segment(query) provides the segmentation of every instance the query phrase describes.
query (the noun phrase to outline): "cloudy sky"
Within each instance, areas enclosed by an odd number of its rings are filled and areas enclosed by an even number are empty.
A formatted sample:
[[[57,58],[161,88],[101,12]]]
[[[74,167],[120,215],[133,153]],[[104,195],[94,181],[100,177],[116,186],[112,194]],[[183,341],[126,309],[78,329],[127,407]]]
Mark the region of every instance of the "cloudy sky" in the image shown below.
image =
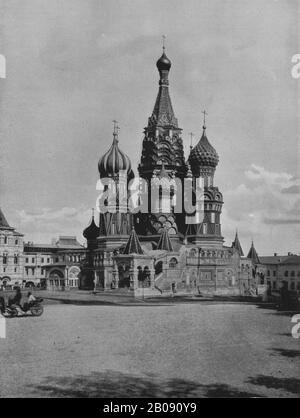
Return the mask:
[[[245,252],[253,238],[259,254],[299,252],[300,213],[299,152],[299,81],[291,77],[291,57],[300,52],[299,4],[297,0],[23,0],[0,0],[0,52],[7,58],[7,78],[0,81],[0,203],[10,223],[26,235],[24,239],[50,243],[51,238],[63,234],[77,235],[82,241],[81,231],[90,220],[90,208],[95,206],[98,158],[109,148],[112,138],[112,119],[116,118],[120,125],[120,147],[130,156],[135,168],[140,157],[143,129],[152,111],[158,88],[158,76],[155,63],[161,52],[161,35],[167,35],[167,54],[171,60],[170,89],[173,106],[181,128],[187,157],[190,131],[195,132],[195,143],[201,135],[202,109],[208,110],[207,135],[221,157],[216,176],[216,183],[224,194],[223,231],[227,244],[231,244],[237,227]]]

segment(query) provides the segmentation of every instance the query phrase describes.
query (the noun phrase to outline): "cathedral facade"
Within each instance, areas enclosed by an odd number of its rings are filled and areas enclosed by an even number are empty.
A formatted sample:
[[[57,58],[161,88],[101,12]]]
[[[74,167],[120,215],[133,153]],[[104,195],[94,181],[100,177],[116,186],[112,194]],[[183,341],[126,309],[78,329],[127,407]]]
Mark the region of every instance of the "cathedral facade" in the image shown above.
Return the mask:
[[[204,111],[204,120],[202,133],[197,144],[190,148],[189,156],[185,158],[182,137],[182,130],[175,115],[169,92],[169,75],[171,64],[164,50],[156,65],[159,73],[159,88],[153,111],[144,130],[142,149],[138,173],[134,174],[129,157],[120,149],[117,126],[115,126],[112,144],[108,151],[101,157],[98,166],[103,194],[109,191],[109,180],[113,182],[113,204],[108,197],[104,202],[98,219],[93,215],[90,225],[84,230],[83,234],[87,241],[87,255],[81,268],[80,285],[82,289],[114,290],[122,288],[136,295],[157,295],[171,293],[221,294],[232,295],[240,294],[242,284],[240,266],[242,251],[237,235],[231,247],[225,246],[222,234],[221,219],[223,196],[214,181],[214,176],[219,160],[217,152],[208,139]],[[133,193],[132,185],[135,181],[138,185],[140,194],[133,209]]]

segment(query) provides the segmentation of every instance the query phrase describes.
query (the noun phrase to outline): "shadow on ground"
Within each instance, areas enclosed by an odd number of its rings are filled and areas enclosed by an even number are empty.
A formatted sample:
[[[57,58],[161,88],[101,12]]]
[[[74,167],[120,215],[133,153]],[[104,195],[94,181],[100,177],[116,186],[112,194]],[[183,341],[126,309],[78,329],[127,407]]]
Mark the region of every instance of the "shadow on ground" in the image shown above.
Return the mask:
[[[290,358],[295,358],[300,357],[300,350],[286,349],[276,348],[271,349],[273,352],[272,356],[273,355],[279,355]]]
[[[294,378],[280,378],[272,376],[259,375],[248,379],[247,383],[254,385],[263,386],[269,389],[284,390],[282,391],[288,392],[294,395],[298,395],[300,398],[300,379]]]
[[[87,376],[82,375],[71,377],[47,377],[43,383],[33,388],[33,396],[60,397],[74,397],[125,398],[138,398],[161,397],[165,398],[188,397],[204,397],[219,398],[226,397],[238,398],[261,397],[259,394],[247,392],[225,384],[215,384],[205,385],[182,379],[175,379],[161,380],[152,375],[147,375],[143,377],[112,371],[105,372],[94,372]]]

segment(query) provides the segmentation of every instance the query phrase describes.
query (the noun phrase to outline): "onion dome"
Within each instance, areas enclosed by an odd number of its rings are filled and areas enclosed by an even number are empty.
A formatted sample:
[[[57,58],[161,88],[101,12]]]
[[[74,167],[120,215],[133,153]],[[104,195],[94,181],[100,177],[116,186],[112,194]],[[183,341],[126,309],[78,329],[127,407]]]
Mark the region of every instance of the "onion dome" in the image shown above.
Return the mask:
[[[219,161],[219,157],[214,147],[210,143],[206,135],[206,128],[204,124],[203,129],[203,133],[201,138],[197,145],[192,149],[189,158],[189,163],[191,164],[192,168],[200,166],[206,166],[215,168]]]
[[[171,67],[171,62],[166,55],[164,51],[162,55],[159,59],[156,64],[157,67],[159,71],[169,71]]]
[[[96,224],[94,219],[94,215],[93,214],[92,219],[90,225],[83,231],[83,235],[88,241],[91,240],[95,240],[99,236],[100,230],[98,226]]]
[[[131,166],[131,162],[129,158],[125,153],[121,151],[118,145],[118,136],[116,132],[114,132],[113,137],[113,142],[111,146],[107,152],[103,155],[99,161],[98,166],[99,173],[101,178],[106,177],[112,177],[116,175],[121,171],[125,171],[129,179],[134,178],[133,172]]]

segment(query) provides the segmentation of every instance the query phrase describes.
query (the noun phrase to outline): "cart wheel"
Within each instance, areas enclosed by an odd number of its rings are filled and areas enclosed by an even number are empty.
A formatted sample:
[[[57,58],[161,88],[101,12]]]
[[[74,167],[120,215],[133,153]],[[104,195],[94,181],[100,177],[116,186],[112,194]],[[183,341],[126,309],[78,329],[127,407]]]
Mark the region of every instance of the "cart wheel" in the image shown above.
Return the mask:
[[[12,308],[14,309],[11,309],[11,317],[17,317],[18,315],[18,310],[16,308]]]
[[[41,316],[43,314],[44,310],[43,306],[39,305],[37,305],[30,308],[30,310],[32,315],[35,316]]]

